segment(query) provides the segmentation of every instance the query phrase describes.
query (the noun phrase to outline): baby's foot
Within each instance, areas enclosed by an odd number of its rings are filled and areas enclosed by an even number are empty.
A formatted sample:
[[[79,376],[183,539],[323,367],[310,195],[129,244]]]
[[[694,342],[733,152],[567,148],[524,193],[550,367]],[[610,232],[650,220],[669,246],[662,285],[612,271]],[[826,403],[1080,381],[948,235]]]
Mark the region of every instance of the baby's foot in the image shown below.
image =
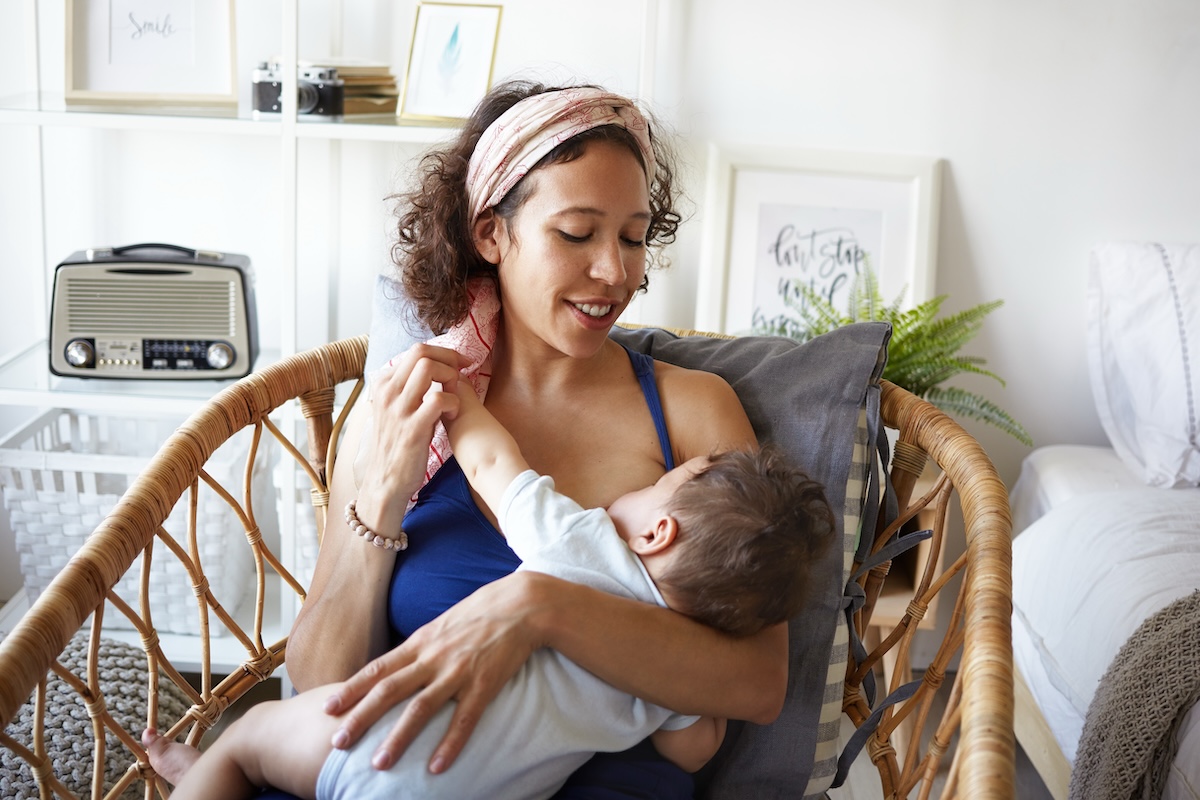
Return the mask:
[[[190,768],[200,756],[200,751],[186,744],[162,738],[155,729],[145,729],[142,734],[142,742],[146,749],[150,763],[157,774],[173,785],[177,785]]]

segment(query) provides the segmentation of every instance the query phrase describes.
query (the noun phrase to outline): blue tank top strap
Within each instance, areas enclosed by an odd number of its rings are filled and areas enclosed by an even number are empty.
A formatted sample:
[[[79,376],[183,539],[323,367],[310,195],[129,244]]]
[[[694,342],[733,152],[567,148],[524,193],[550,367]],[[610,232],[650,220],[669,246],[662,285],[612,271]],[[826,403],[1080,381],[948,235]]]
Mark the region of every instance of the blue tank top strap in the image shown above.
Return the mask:
[[[657,432],[667,472],[675,468],[672,449],[655,380],[654,359],[649,355],[631,350],[625,347],[643,393]]]

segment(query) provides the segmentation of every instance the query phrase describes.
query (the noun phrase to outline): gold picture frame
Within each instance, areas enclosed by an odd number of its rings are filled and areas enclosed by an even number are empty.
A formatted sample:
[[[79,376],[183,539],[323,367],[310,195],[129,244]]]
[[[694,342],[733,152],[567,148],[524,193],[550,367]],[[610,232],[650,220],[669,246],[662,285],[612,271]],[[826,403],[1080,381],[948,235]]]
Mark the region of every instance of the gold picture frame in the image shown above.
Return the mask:
[[[422,2],[418,4],[401,98],[397,113],[400,119],[444,123],[457,123],[467,118],[491,86],[502,12],[501,5]]]
[[[147,105],[214,107],[237,107],[233,0],[66,0],[66,58],[65,101],[70,104],[107,105]]]

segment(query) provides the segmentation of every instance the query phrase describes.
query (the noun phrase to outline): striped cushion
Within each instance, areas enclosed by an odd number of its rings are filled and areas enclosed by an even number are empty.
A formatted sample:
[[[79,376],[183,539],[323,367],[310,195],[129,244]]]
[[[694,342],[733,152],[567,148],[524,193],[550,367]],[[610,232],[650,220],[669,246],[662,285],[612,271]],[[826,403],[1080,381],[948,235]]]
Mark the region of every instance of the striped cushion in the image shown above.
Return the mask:
[[[804,795],[805,800],[824,798],[837,770],[839,732],[842,714],[843,684],[848,662],[849,632],[845,616],[838,614],[819,722],[819,730],[813,767]],[[871,459],[875,452],[871,439],[867,411],[864,407],[860,412],[852,460],[847,484],[846,503],[843,512],[843,581],[848,582],[861,530],[862,514],[866,497]]]

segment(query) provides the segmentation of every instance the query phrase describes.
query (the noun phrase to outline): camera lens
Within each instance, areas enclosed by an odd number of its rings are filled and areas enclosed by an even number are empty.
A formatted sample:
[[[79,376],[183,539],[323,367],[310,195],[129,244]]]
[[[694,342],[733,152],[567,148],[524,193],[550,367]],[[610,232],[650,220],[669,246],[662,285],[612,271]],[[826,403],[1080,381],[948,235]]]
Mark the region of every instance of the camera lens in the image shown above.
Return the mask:
[[[301,80],[298,84],[298,114],[305,114],[312,113],[319,103],[319,94],[317,88],[311,83]]]

